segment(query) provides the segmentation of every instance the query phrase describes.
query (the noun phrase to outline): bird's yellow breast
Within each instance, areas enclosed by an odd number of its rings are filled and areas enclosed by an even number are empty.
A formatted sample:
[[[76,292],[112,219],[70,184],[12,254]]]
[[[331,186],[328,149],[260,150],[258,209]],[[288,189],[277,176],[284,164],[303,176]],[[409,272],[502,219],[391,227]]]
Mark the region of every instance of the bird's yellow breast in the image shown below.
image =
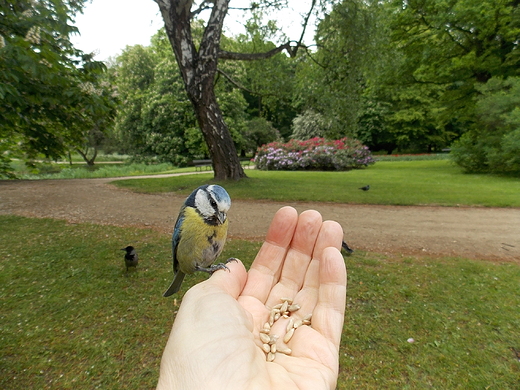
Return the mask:
[[[186,207],[185,211],[184,220],[180,230],[180,240],[176,250],[176,256],[181,271],[185,273],[190,273],[194,272],[196,266],[207,267],[213,263],[221,252],[223,248],[227,235],[228,225],[228,220],[219,225],[211,225],[207,224],[199,213],[193,207]]]

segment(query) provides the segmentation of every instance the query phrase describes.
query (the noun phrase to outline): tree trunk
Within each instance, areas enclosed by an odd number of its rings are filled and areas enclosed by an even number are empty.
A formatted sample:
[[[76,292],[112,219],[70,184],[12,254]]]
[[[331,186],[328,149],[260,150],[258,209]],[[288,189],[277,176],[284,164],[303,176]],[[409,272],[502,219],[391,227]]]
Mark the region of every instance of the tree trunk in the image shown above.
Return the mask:
[[[188,96],[194,108],[197,119],[210,153],[213,163],[215,180],[237,180],[246,177],[228,128],[225,123],[214,92],[214,81],[217,70],[218,54],[220,46],[220,40],[224,18],[227,14],[229,0],[214,0],[213,8],[201,42],[198,51],[195,47],[191,31],[191,9],[192,1],[186,0],[155,0],[158,4],[165,23],[165,28],[183,79]]]
[[[203,134],[205,141],[208,146],[214,169],[214,178],[217,180],[237,180],[246,177],[242,167],[234,144],[227,126],[224,121],[213,90],[204,93],[204,98],[201,102],[192,100],[199,126]]]

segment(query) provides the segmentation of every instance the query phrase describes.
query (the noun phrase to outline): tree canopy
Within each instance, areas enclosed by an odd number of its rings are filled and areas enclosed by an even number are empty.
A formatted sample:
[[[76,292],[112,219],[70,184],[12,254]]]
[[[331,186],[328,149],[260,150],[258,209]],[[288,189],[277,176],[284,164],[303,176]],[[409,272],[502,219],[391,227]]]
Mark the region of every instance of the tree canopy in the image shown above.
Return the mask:
[[[76,29],[71,25],[75,14],[82,11],[83,1],[21,1],[13,4],[0,0],[0,116],[0,154],[5,171],[7,159],[16,155],[30,158],[39,153],[54,158],[71,149],[84,151],[86,147],[98,145],[96,136],[110,129],[115,115],[114,133],[119,149],[139,159],[167,161],[181,165],[193,158],[212,157],[218,179],[237,179],[245,176],[237,157],[250,156],[261,143],[319,136],[331,139],[354,137],[378,152],[436,152],[452,147],[455,161],[468,171],[519,172],[518,97],[520,22],[519,3],[514,0],[449,0],[391,0],[383,2],[368,0],[312,1],[307,14],[301,17],[304,26],[311,12],[321,12],[316,28],[315,47],[287,40],[274,21],[265,20],[264,9],[286,6],[287,1],[255,1],[242,11],[252,12],[243,35],[225,36],[222,32],[231,1],[223,0],[193,2],[185,0],[156,0],[166,24],[147,47],[128,47],[104,76],[104,66],[73,47],[68,38]]]
[[[6,174],[9,169],[8,160],[12,157],[34,158],[38,153],[54,159],[62,156],[70,147],[82,144],[88,131],[92,126],[91,115],[108,113],[112,107],[107,107],[108,101],[95,90],[97,75],[105,69],[104,64],[93,60],[92,56],[85,54],[73,47],[69,38],[78,31],[72,24],[75,15],[82,10],[84,1],[59,1],[35,1],[23,0],[15,2],[0,0],[0,97],[3,101],[0,105],[0,137],[2,141],[0,145],[0,157],[3,163],[2,170]]]

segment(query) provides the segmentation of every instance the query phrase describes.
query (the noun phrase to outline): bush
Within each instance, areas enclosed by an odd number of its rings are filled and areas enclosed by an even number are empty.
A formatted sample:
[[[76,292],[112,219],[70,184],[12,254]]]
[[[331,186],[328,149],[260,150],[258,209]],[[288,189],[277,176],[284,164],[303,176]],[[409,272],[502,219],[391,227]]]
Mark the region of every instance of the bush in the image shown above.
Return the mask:
[[[467,172],[506,173],[520,175],[520,108],[520,77],[511,77],[505,80],[494,78],[490,79],[487,83],[477,88],[481,94],[478,98],[476,105],[476,126],[468,131],[457,141],[452,146],[451,158]]]
[[[266,170],[347,170],[361,168],[374,163],[371,153],[368,148],[359,141],[354,139],[344,138],[338,140],[328,141],[323,138],[314,138],[306,141],[291,140],[287,143],[273,142],[258,148],[254,161],[257,169]]]
[[[299,140],[305,140],[310,139],[316,137],[323,137],[330,128],[330,125],[327,124],[325,119],[323,115],[312,110],[307,110],[302,114],[293,119],[293,132],[291,138]]]

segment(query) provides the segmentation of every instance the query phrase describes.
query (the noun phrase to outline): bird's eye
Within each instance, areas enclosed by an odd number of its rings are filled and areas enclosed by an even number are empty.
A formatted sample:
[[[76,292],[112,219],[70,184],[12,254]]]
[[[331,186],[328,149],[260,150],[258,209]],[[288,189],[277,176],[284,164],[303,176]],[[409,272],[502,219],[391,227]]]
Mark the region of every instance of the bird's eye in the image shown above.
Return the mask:
[[[217,210],[217,202],[212,198],[210,198],[210,203],[212,207],[216,210]]]

